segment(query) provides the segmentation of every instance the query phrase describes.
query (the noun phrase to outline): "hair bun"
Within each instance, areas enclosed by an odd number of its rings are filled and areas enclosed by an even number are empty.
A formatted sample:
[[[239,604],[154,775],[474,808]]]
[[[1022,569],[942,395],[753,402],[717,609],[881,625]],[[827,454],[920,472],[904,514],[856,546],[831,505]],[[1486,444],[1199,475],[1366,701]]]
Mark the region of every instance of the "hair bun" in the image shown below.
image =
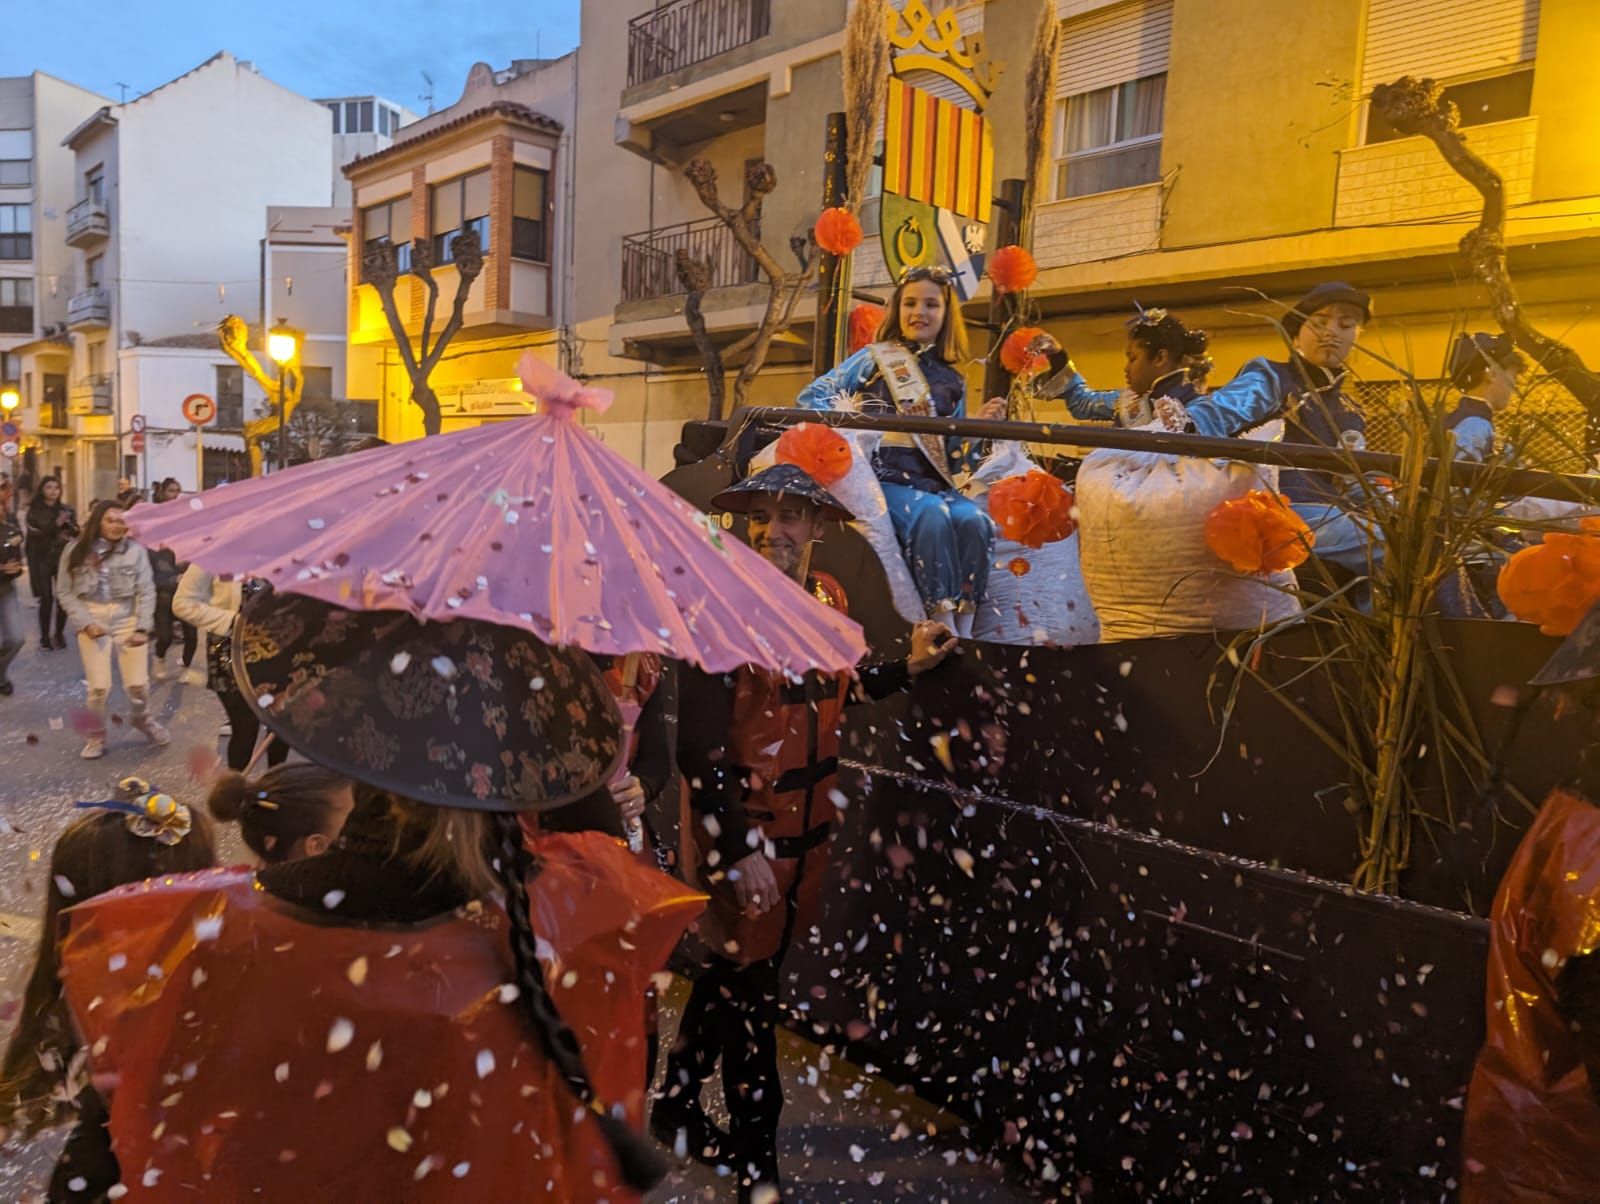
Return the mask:
[[[254,789],[251,783],[241,773],[229,771],[213,784],[207,799],[207,808],[211,815],[219,821],[232,822],[239,820]]]
[[[1209,343],[1209,333],[1204,330],[1197,329],[1186,331],[1184,342],[1184,351],[1187,356],[1198,357],[1203,356],[1207,350]]]

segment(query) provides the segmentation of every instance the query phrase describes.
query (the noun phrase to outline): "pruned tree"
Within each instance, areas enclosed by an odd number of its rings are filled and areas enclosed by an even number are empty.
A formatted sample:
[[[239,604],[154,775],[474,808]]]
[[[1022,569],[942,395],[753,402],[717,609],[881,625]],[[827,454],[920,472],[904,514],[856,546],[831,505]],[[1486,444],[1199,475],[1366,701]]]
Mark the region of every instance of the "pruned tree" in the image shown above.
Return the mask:
[[[262,447],[263,441],[273,437],[278,427],[279,396],[282,391],[286,424],[291,421],[302,396],[304,377],[297,364],[285,365],[281,391],[278,379],[266,371],[248,346],[249,325],[238,316],[229,314],[219,322],[217,330],[220,346],[266,394],[267,402],[261,417],[243,423],[243,431],[252,477],[261,475],[265,459]]]
[[[704,295],[711,286],[713,278],[710,262],[694,256],[681,247],[675,252],[674,265],[677,280],[687,293],[684,314],[696,347],[703,359],[708,391],[708,414],[713,422],[723,416],[726,391],[725,368],[721,350],[711,336],[702,310]]]
[[[451,256],[459,274],[448,320],[435,338],[433,331],[440,291],[434,272],[430,239],[417,239],[412,245],[409,265],[403,273],[398,266],[398,248],[392,244],[379,244],[363,257],[363,279],[376,290],[411,386],[411,400],[421,409],[425,435],[439,434],[442,424],[441,408],[429,380],[442,355],[462,326],[469,290],[484,267],[482,243],[476,231],[470,228],[455,236],[450,243]],[[415,349],[397,307],[395,294],[398,280],[407,274],[418,278],[426,292],[424,314]]]
[[[1443,86],[1435,81],[1404,76],[1393,83],[1375,87],[1371,98],[1374,108],[1401,134],[1426,137],[1433,142],[1449,166],[1482,196],[1484,204],[1480,222],[1459,241],[1460,254],[1473,275],[1485,286],[1496,322],[1544,371],[1558,380],[1588,410],[1588,442],[1591,453],[1600,447],[1600,374],[1589,369],[1578,353],[1565,343],[1536,329],[1523,314],[1508,268],[1505,238],[1506,204],[1504,182],[1499,172],[1468,146],[1459,130],[1459,111],[1454,103],[1443,99]]]
[[[818,259],[810,239],[791,238],[790,247],[799,265],[796,271],[786,271],[761,241],[759,231],[764,200],[777,186],[776,170],[766,161],[750,165],[745,173],[743,202],[735,209],[720,198],[718,172],[708,160],[697,157],[684,171],[702,204],[725,225],[737,243],[759,266],[768,284],[767,304],[757,327],[706,360],[709,395],[708,416],[714,421],[721,418],[724,390],[722,379],[726,362],[743,357],[733,385],[733,406],[746,406],[751,383],[764,365],[775,337],[791,326],[798,300],[815,275]],[[699,264],[686,255],[674,263],[681,281],[702,285],[691,289],[684,313],[703,356],[711,342],[700,308],[705,291],[712,283],[709,265]]]

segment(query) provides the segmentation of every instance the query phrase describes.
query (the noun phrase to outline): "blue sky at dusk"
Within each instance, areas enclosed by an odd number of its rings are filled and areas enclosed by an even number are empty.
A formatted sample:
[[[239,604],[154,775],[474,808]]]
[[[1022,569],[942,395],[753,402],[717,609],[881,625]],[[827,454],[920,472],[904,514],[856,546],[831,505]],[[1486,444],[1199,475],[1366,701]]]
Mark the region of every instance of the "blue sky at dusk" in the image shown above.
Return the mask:
[[[420,113],[425,112],[423,71],[433,76],[436,107],[456,101],[470,66],[479,59],[501,68],[513,59],[564,54],[578,44],[580,0],[472,0],[463,4],[437,0],[390,0],[377,4],[331,4],[323,0],[276,0],[252,5],[180,0],[79,0],[67,6],[47,0],[0,0],[6,35],[0,39],[0,76],[23,75],[37,69],[119,100],[125,83],[128,97],[155,88],[224,49],[257,64],[265,76],[309,97],[375,93]]]

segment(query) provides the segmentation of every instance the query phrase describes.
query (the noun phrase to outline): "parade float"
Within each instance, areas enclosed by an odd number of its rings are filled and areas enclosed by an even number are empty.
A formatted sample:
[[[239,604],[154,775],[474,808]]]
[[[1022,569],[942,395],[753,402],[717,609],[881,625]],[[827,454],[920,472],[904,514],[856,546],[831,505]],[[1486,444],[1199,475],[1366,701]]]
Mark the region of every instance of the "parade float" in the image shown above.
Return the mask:
[[[1294,605],[1250,622],[1180,623],[1149,637],[1109,640],[1053,630],[1022,601],[908,696],[851,712],[844,737],[847,804],[822,931],[790,959],[794,1025],[967,1118],[974,1148],[1018,1159],[1044,1191],[1087,1198],[1450,1199],[1457,1193],[1464,1094],[1483,1035],[1487,903],[1540,798],[1575,769],[1581,721],[1556,717],[1523,686],[1555,648],[1557,626],[1439,616],[1439,586],[1507,522],[1504,499],[1537,497],[1569,510],[1600,500],[1595,479],[1454,462],[1438,399],[1414,384],[1412,432],[1398,455],[1114,428],[760,409],[686,427],[669,485],[698,507],[773,454],[778,433],[805,421],[845,432],[858,458],[886,434],[956,436],[1025,452],[1067,489],[1089,448],[1195,463],[1324,470],[1351,482],[1389,553],[1363,586],[1299,559],[1277,564],[1237,551],[1241,527],[1279,520],[1245,487],[1199,515],[1216,579],[1271,584]],[[890,17],[896,49],[924,68],[935,40],[944,74],[967,80],[974,104],[953,117],[906,82],[897,56],[884,129],[883,257],[895,270],[937,258],[959,278],[991,277],[989,388],[1025,401],[1010,374],[1027,374],[1028,197],[1023,181],[989,182],[992,159],[971,46],[930,18],[908,47],[916,4]],[[852,326],[850,153],[860,155],[874,102],[855,105],[847,68],[846,113],[830,118],[815,365],[819,374],[845,353]],[[814,563],[841,581],[875,651],[897,648],[911,619],[892,545],[866,521],[823,540]],[[991,586],[1038,572],[1018,520],[996,557]],[[1054,95],[1042,72],[1055,22],[1041,21],[1029,98]],[[963,180],[998,198],[996,217],[964,203]],[[1028,162],[1037,163],[1043,119],[1028,120]],[[1171,555],[1130,531],[1132,557]],[[1027,514],[1050,510],[1041,486]]]

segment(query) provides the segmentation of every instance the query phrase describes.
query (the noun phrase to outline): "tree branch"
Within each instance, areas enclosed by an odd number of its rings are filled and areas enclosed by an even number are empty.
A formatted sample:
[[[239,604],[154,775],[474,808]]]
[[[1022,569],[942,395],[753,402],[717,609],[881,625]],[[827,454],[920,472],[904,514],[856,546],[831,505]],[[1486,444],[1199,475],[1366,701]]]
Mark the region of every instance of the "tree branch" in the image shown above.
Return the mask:
[[[712,275],[709,263],[691,256],[685,249],[675,251],[674,262],[677,279],[687,292],[685,303],[685,319],[696,347],[703,359],[708,391],[708,421],[718,421],[723,417],[726,385],[723,355],[710,335],[702,309],[704,294],[711,285]]]
[[[452,261],[456,264],[458,272],[457,290],[453,299],[450,317],[433,348],[427,351],[423,363],[423,373],[425,377],[433,370],[444,350],[463,325],[465,308],[472,285],[483,269],[484,263],[481,241],[476,231],[469,229],[453,239],[451,245]]]
[[[1478,225],[1462,237],[1459,246],[1464,261],[1486,289],[1495,319],[1516,344],[1535,358],[1541,368],[1558,379],[1590,411],[1589,444],[1592,452],[1600,438],[1596,428],[1600,413],[1600,375],[1588,369],[1576,351],[1563,342],[1537,330],[1525,319],[1508,270],[1504,228],[1506,217],[1505,187],[1501,174],[1468,146],[1458,130],[1459,114],[1455,105],[1443,99],[1443,87],[1434,81],[1406,76],[1391,84],[1377,86],[1371,95],[1374,108],[1401,134],[1423,136],[1432,141],[1450,167],[1481,195],[1485,204]]]
[[[413,242],[411,262],[407,272],[417,277],[427,291],[424,315],[419,333],[417,353],[418,359],[424,364],[428,363],[429,345],[439,294],[439,290],[433,269],[431,243],[426,239],[418,239]]]

